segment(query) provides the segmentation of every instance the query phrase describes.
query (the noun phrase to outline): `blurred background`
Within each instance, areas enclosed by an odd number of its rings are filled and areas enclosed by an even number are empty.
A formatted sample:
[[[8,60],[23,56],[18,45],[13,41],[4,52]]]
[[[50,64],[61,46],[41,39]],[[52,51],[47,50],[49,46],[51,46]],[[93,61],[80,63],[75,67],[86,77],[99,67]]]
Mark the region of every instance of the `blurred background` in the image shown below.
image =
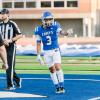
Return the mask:
[[[69,28],[73,28],[74,32],[74,36],[79,37],[99,37],[100,35],[99,33],[100,29],[100,0],[50,0],[52,1],[48,0],[0,0],[0,8],[7,8],[10,10],[11,16],[10,14],[11,19],[15,20],[17,22],[21,29],[23,34],[30,36],[34,34],[33,33],[34,27],[35,27],[40,24],[41,24],[40,18],[43,11],[47,10],[51,11],[54,15],[55,19],[61,23],[64,30],[66,30]]]
[[[44,73],[47,68],[46,67],[42,67],[37,63],[35,55],[36,55],[36,49],[35,42],[34,29],[37,25],[41,25],[41,15],[43,11],[48,10],[52,12],[54,14],[55,20],[61,23],[63,29],[66,31],[70,28],[72,28],[74,33],[71,37],[59,37],[59,42],[61,51],[62,59],[63,66],[65,73],[72,73],[73,70],[75,74],[76,73],[82,73],[88,70],[91,73],[99,73],[100,67],[100,57],[99,59],[100,53],[100,0],[0,0],[0,8],[8,8],[10,12],[10,18],[16,22],[19,26],[23,34],[23,38],[17,41],[17,52],[16,69],[20,70],[25,69],[29,70],[34,69],[35,71],[38,70],[44,70]],[[43,54],[43,49],[41,54],[42,56]]]

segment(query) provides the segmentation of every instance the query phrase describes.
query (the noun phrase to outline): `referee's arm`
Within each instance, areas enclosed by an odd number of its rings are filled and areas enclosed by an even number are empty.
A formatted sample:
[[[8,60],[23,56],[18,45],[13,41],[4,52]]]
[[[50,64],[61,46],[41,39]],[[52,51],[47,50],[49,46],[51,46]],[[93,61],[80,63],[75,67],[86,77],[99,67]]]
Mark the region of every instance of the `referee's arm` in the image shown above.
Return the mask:
[[[21,38],[22,38],[22,33],[21,33],[19,28],[17,24],[15,22],[14,24],[14,37],[12,38],[12,42],[14,42]]]
[[[16,36],[12,38],[13,43],[14,42],[21,38],[22,38],[22,34],[17,34]]]

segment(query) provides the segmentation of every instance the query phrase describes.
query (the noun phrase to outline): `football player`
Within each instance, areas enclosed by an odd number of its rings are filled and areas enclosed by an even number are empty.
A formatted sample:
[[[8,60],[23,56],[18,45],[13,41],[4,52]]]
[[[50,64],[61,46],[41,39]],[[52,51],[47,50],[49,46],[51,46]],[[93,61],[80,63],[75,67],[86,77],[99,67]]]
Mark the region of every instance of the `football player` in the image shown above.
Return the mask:
[[[42,24],[41,26],[37,26],[35,29],[35,32],[34,32],[36,36],[37,46],[37,61],[38,59],[39,63],[44,64],[44,62],[45,60],[45,62],[48,67],[50,71],[50,75],[52,80],[54,84],[56,89],[56,93],[63,93],[65,92],[64,83],[64,76],[61,66],[61,57],[58,41],[58,36],[61,35],[66,35],[67,37],[68,33],[69,32],[64,32],[61,27],[59,23],[55,21],[54,22],[54,17],[52,13],[48,11],[44,11],[46,12],[43,12],[42,17]],[[44,61],[42,59],[41,54],[40,56],[41,50],[41,41],[43,45],[44,55]],[[73,30],[68,30],[71,35],[72,31]]]

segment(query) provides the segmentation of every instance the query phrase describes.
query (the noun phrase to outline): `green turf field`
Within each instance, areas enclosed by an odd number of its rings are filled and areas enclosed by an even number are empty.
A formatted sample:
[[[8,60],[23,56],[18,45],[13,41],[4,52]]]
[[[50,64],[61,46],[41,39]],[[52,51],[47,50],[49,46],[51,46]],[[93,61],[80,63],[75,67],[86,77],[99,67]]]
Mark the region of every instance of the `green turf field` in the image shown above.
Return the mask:
[[[100,57],[62,57],[62,67],[64,71],[65,74],[100,74]],[[49,73],[48,69],[45,64],[44,66],[40,65],[39,64],[36,60],[36,56],[17,56],[16,59],[16,71],[19,73],[30,73],[37,74],[41,73],[46,74],[44,73]],[[4,72],[2,69],[0,72]]]

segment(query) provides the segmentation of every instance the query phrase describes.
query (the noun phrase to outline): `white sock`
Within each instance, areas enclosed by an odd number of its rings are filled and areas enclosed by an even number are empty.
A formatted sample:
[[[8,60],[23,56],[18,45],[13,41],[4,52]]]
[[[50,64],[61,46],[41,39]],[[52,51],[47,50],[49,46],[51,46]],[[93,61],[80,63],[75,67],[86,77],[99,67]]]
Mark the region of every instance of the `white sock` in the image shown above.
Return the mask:
[[[50,73],[51,78],[55,86],[56,85],[59,83],[58,80],[56,73],[55,71],[54,73]]]
[[[62,70],[61,69],[58,71],[56,71],[56,73],[58,77],[59,83],[65,82],[64,81],[64,75]]]

